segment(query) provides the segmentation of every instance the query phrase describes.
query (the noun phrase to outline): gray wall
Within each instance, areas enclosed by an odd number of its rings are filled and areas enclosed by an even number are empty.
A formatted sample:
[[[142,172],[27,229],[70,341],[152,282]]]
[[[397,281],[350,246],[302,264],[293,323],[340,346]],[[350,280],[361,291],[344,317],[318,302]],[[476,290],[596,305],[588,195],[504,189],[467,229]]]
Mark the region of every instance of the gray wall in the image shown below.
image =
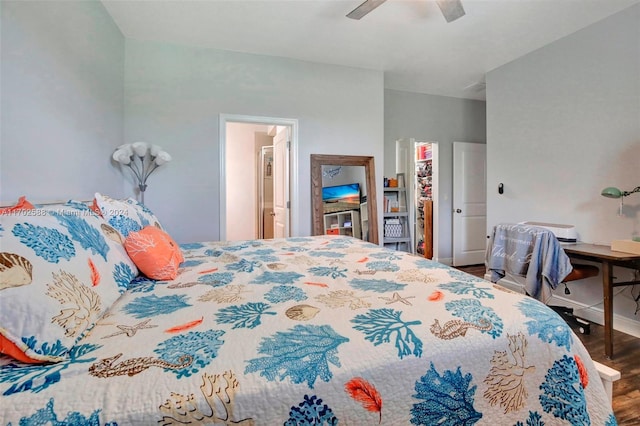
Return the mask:
[[[486,102],[480,101],[398,91],[386,89],[385,92],[384,167],[385,176],[395,176],[395,141],[404,138],[413,138],[417,141],[434,141],[439,143],[439,200],[435,201],[434,208],[438,208],[439,217],[438,222],[438,257],[445,260],[452,258],[452,230],[453,152],[452,147],[454,141],[486,143]]]
[[[110,166],[110,157],[115,147],[123,143],[123,114],[124,38],[100,2],[1,1],[1,35],[2,39],[1,70],[0,203],[12,203],[21,195],[26,195],[32,202],[55,201],[73,198],[91,199],[97,190],[117,196],[123,194],[120,174]]]
[[[619,201],[601,197],[600,192],[604,187],[613,186],[628,190],[640,185],[640,4],[628,9],[538,50],[487,74],[488,231],[497,223],[530,220],[577,225],[582,241],[609,245],[612,239],[628,239],[640,233],[640,193],[626,198],[623,216],[618,215]],[[595,304],[602,299],[600,278],[580,286],[580,291],[573,291],[573,298],[589,305]],[[615,298],[616,313],[634,319],[635,304],[626,290]],[[629,279],[630,271],[617,271],[618,279]],[[500,182],[504,183],[505,193],[499,196],[496,189]]]
[[[145,201],[179,242],[219,239],[219,113],[297,119],[299,126],[298,167],[298,194],[291,195],[298,198],[300,224],[299,235],[309,235],[311,230],[310,181],[310,154],[372,155],[378,165],[377,180],[382,181],[383,147],[383,76],[381,72],[211,49],[187,47],[160,43],[126,40],[125,105],[125,141],[145,140],[163,146],[173,157],[173,161],[150,178]]]

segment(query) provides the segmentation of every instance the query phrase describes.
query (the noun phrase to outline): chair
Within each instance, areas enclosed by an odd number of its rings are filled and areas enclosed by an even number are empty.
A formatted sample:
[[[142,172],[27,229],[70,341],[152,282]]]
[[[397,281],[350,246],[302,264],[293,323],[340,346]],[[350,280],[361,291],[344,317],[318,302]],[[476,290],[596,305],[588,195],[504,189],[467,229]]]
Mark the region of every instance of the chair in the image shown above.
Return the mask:
[[[576,317],[573,313],[573,308],[562,306],[550,305],[548,306],[558,313],[572,328],[576,329],[583,334],[590,334],[590,323],[582,318]],[[568,295],[570,291],[567,285],[568,282],[580,280],[599,275],[599,268],[593,265],[577,264],[572,264],[573,268],[571,272],[564,278],[562,282],[565,286],[564,293]]]
[[[589,265],[573,265],[555,236],[550,230],[540,227],[522,224],[499,224],[494,227],[487,249],[485,262],[491,281],[495,282],[509,274],[515,277],[525,277],[524,288],[526,294],[545,303],[549,300],[552,295],[551,291],[561,283],[565,284],[565,294],[571,294],[566,283],[598,275],[599,271],[597,267]],[[590,324],[586,321],[573,315],[573,308],[558,306],[550,306],[573,328],[584,334],[590,334]]]

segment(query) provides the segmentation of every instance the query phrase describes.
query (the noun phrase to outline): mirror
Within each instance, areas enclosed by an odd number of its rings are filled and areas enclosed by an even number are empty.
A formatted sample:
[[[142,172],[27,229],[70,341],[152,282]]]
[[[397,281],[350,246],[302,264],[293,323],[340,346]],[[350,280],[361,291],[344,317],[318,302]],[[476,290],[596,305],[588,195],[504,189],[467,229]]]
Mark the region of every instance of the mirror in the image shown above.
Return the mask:
[[[378,245],[378,230],[374,156],[351,156],[311,154],[312,217],[312,235],[319,235],[333,233],[350,235],[355,230],[354,236]],[[355,183],[359,185],[360,200],[354,200]],[[366,199],[361,196],[366,195]]]

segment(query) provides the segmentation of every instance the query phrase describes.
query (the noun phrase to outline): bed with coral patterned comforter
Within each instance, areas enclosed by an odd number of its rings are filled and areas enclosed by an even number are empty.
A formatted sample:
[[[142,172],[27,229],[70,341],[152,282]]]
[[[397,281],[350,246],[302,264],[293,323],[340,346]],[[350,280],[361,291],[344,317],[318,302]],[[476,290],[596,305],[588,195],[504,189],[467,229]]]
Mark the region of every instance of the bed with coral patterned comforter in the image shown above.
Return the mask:
[[[405,253],[393,251],[347,237],[320,236],[316,237],[236,242],[213,242],[182,245],[185,260],[176,279],[168,282],[136,278],[92,330],[76,344],[62,363],[26,365],[7,357],[0,358],[1,424],[144,425],[158,424],[353,425],[434,425],[617,424],[592,360],[577,337],[557,315],[541,303],[446,266]]]

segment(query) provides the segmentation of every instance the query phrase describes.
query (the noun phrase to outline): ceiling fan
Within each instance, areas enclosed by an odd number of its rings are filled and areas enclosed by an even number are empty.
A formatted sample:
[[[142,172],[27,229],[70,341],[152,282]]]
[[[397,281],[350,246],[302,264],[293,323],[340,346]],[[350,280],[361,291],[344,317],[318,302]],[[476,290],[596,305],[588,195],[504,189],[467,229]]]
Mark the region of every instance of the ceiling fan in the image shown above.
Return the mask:
[[[451,22],[465,15],[465,11],[460,0],[436,0],[437,3],[446,21]],[[387,0],[366,0],[346,16],[350,18],[359,20],[360,19],[376,8]]]

